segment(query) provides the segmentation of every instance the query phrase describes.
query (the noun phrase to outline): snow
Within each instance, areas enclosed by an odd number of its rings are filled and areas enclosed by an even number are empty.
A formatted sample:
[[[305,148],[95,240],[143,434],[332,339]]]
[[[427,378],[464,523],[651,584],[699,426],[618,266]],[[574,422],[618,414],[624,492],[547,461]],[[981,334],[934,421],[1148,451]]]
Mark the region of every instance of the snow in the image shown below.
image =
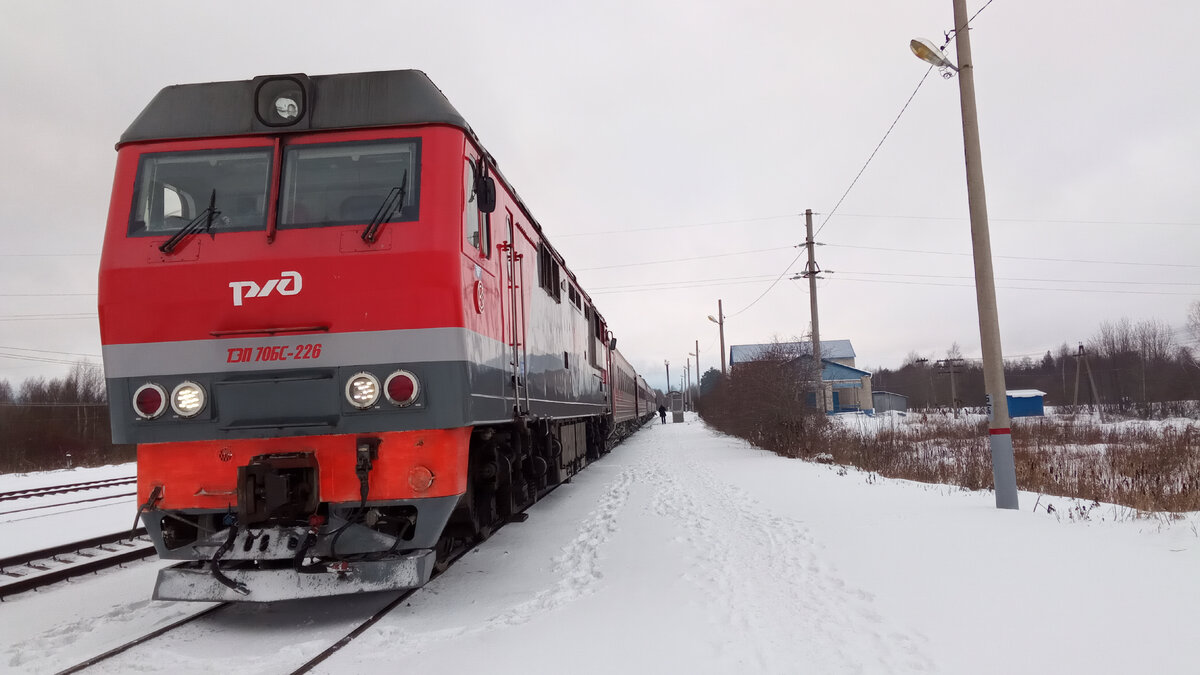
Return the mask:
[[[691,414],[683,424],[652,424],[530,510],[528,521],[507,526],[328,661],[317,672],[409,672],[638,673],[1012,673],[1192,673],[1200,661],[1200,612],[1200,513],[1176,519],[1136,517],[1126,509],[1104,504],[1080,520],[1071,500],[1021,493],[1022,511],[997,511],[992,494],[882,479],[851,469],[780,458],[710,430]],[[0,670],[46,673],[69,665],[204,605],[148,601],[157,563],[147,563],[23,595],[0,604]],[[364,616],[394,597],[391,593],[238,607],[144,645],[96,672],[287,672],[345,633],[355,616]]]
[[[105,535],[131,529],[137,509],[136,497],[129,497],[57,507],[51,505],[74,501],[136,492],[133,484],[94,489],[82,492],[11,500],[0,504],[0,558],[68,543],[90,537]],[[0,474],[0,492],[135,476],[135,463],[128,464],[24,474]],[[26,510],[45,505],[49,507]]]

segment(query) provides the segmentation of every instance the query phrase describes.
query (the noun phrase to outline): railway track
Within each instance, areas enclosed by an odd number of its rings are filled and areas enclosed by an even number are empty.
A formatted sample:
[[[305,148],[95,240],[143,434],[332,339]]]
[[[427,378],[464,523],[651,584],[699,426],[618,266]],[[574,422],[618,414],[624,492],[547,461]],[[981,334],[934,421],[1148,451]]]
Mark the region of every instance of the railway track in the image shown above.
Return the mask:
[[[36,589],[68,579],[148,557],[156,552],[153,544],[144,538],[146,532],[143,527],[133,532],[116,533],[0,559],[0,601],[7,596]]]
[[[136,477],[121,477],[109,479],[25,489],[0,493],[0,502],[29,498],[83,491],[117,486],[130,485],[136,483]]]
[[[67,675],[80,672],[140,645],[198,620],[240,603],[221,602],[113,648],[101,654],[59,671],[55,675]],[[350,643],[407,600],[425,587],[400,591],[395,598],[361,622],[352,630],[290,673],[292,675],[301,675],[308,672]],[[431,581],[451,569],[456,562],[503,527],[496,528],[483,539],[455,548],[448,557],[445,565],[435,569]],[[510,522],[523,522],[527,517],[524,510],[511,518]],[[538,497],[535,504],[559,486],[555,486]]]

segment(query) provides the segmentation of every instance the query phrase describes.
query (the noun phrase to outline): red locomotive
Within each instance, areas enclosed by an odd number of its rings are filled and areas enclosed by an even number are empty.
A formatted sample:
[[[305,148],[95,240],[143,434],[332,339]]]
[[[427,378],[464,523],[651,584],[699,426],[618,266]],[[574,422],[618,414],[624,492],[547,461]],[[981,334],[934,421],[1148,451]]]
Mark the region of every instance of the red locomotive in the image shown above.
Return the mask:
[[[465,121],[430,80],[418,70],[307,77],[299,74],[167,87],[157,95],[121,137],[99,278],[99,314],[114,441],[138,444],[138,493],[144,522],[163,558],[185,561],[159,573],[156,599],[261,601],[420,586],[457,545],[478,540],[602,454],[651,414],[656,405],[650,390],[618,352],[605,321]]]

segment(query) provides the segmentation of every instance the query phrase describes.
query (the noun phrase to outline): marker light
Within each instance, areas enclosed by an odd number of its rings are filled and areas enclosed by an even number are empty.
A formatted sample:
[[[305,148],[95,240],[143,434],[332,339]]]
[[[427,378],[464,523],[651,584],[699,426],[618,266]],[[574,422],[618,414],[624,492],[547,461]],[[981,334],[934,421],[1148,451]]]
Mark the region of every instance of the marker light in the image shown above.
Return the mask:
[[[145,383],[137,389],[133,397],[133,406],[137,414],[144,419],[153,419],[159,417],[165,410],[167,403],[166,391],[159,385],[152,383]]]
[[[175,413],[183,417],[192,417],[200,413],[205,408],[206,398],[204,389],[197,383],[186,381],[174,387],[171,398],[171,406]]]
[[[370,373],[363,372],[355,375],[348,380],[345,391],[346,399],[354,406],[361,409],[371,408],[378,400],[380,395],[380,388],[378,379]]]
[[[429,489],[433,485],[435,478],[431,470],[426,467],[421,465],[417,465],[411,469],[409,477],[409,485],[412,490],[416,492],[423,492]]]
[[[419,381],[413,373],[402,369],[391,374],[386,380],[384,389],[388,400],[395,405],[402,407],[407,407],[417,400],[420,390]]]

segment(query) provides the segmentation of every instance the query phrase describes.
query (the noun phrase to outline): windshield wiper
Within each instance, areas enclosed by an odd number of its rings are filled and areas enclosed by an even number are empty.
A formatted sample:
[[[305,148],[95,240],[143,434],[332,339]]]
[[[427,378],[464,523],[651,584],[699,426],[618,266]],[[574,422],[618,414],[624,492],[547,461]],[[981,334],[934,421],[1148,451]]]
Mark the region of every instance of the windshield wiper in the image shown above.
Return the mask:
[[[177,245],[184,241],[191,234],[203,230],[215,238],[211,231],[214,218],[220,215],[220,211],[215,209],[216,192],[213,188],[209,206],[159,247],[160,252],[171,254]]]
[[[402,212],[406,195],[408,171],[406,168],[400,185],[391,189],[369,224],[362,233],[361,237],[364,242],[370,244],[375,242],[384,222],[388,221],[395,213]]]

